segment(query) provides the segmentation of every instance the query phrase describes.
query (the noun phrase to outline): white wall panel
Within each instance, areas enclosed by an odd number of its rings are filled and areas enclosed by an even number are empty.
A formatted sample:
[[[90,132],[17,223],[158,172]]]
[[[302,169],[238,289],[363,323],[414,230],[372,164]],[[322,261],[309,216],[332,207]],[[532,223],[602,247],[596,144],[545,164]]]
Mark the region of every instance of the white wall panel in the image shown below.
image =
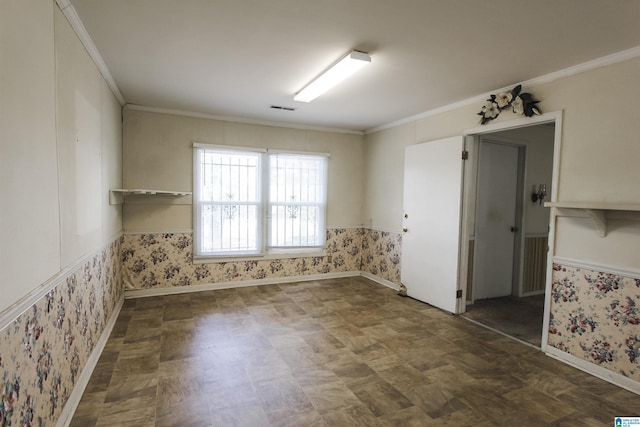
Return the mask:
[[[63,267],[68,265],[100,244],[102,235],[103,188],[102,183],[102,132],[101,128],[102,90],[102,78],[62,13],[56,9],[55,22],[56,53],[58,162],[60,186],[62,261]]]
[[[609,220],[607,234],[604,238],[600,236],[595,224],[591,218],[567,217],[557,217],[556,224],[556,237],[555,256],[613,268],[626,270],[640,273],[640,222],[619,219]]]
[[[55,128],[55,88],[53,22],[53,2],[49,0],[3,0],[0,4],[0,272],[0,312],[36,288],[60,270],[60,245]]]

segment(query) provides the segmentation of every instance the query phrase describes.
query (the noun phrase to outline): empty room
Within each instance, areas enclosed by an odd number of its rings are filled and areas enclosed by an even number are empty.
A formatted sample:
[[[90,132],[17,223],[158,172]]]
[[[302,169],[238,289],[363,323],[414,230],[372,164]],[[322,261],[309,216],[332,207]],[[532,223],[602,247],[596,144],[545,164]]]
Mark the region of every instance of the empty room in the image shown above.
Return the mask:
[[[0,1],[0,377],[0,426],[351,426],[640,425],[640,112],[636,105],[640,95],[640,2],[633,0],[451,1],[311,0],[236,1],[4,0]]]

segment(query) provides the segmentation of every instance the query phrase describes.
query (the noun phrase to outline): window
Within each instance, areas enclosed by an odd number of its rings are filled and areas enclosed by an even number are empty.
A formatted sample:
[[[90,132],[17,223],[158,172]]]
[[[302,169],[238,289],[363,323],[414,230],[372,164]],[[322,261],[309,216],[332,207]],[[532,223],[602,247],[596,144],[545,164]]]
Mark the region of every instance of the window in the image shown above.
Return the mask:
[[[269,201],[268,216],[269,220],[268,247],[273,248],[306,247],[320,247],[324,245],[325,241],[326,174],[326,168],[327,160],[325,156],[315,156],[279,153],[269,155]]]
[[[195,239],[196,255],[256,254],[261,252],[261,236],[260,225],[262,221],[261,161],[262,153],[246,151],[233,151],[213,148],[211,149],[199,147],[196,151],[194,196],[196,209],[195,214]]]
[[[325,223],[326,209],[327,155],[290,153],[248,149],[239,149],[194,143],[194,256],[199,257],[261,255],[267,250],[287,251],[323,247],[325,243],[326,227]]]

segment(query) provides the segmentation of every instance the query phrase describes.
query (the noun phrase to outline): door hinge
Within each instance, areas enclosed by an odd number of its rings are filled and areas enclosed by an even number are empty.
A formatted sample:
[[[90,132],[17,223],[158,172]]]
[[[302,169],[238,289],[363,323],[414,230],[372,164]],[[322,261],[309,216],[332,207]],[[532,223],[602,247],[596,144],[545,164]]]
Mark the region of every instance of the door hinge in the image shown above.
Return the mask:
[[[462,160],[467,160],[469,156],[469,152],[465,150],[463,150],[462,153]]]
[[[460,289],[456,291],[456,297],[457,299],[462,298],[463,294],[462,289]]]

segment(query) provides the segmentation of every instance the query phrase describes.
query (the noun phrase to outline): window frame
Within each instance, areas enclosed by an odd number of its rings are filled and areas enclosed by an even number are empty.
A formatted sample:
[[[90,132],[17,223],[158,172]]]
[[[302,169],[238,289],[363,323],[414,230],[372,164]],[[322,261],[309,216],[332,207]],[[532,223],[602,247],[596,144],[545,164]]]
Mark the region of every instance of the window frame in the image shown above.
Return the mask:
[[[328,185],[329,179],[328,174],[330,153],[307,152],[288,150],[277,150],[249,147],[210,144],[197,142],[193,142],[193,248],[192,255],[195,262],[201,262],[236,259],[281,257],[290,257],[298,254],[303,255],[311,253],[324,253],[326,246]],[[256,251],[245,251],[201,252],[202,242],[202,231],[200,223],[202,213],[201,208],[203,204],[200,200],[202,190],[200,184],[202,177],[199,154],[203,150],[225,151],[238,154],[247,153],[256,153],[260,155],[259,166],[259,186],[260,204],[256,226],[258,239]],[[270,236],[271,218],[270,208],[272,204],[270,199],[271,155],[279,155],[325,157],[326,159],[323,164],[324,191],[322,203],[320,210],[322,218],[319,228],[321,239],[320,245],[302,246],[271,246],[269,240]]]

